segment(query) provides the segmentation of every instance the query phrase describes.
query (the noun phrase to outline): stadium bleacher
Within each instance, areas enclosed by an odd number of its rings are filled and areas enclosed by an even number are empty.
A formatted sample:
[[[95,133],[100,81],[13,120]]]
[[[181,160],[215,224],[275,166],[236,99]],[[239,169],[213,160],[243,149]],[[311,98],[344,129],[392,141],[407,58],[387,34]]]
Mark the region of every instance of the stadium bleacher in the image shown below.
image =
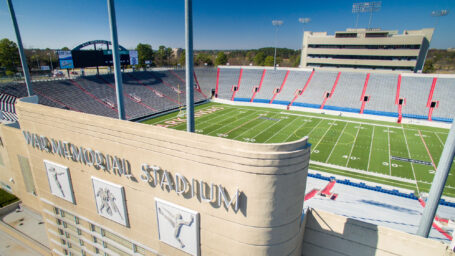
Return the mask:
[[[278,90],[281,86],[286,76],[287,71],[285,70],[267,70],[265,74],[261,89],[262,90],[258,91],[255,97],[254,102],[266,103],[270,103],[276,90]]]
[[[409,75],[402,75],[373,72],[368,73],[343,71],[337,72],[322,70],[297,70],[253,68],[223,67],[219,68],[196,68],[194,73],[195,85],[195,102],[206,100],[218,86],[218,98],[239,101],[318,108],[348,112],[363,113],[383,116],[398,117],[400,110],[404,118],[414,118],[450,122],[455,112],[455,106],[452,102],[455,97],[455,78]],[[125,111],[128,119],[135,119],[178,108],[186,102],[185,80],[185,69],[156,71],[125,73],[123,77]],[[61,80],[37,82],[32,83],[34,91],[39,97],[39,104],[110,117],[117,117],[116,95],[113,75],[79,77],[72,80]],[[27,96],[25,83],[12,83],[0,85],[0,103],[3,119],[14,118],[14,99]],[[402,98],[403,106],[397,103]],[[233,88],[237,88],[235,94]]]
[[[337,107],[346,111],[359,113],[362,104],[361,100],[361,96],[364,85],[366,74],[356,73],[342,72],[336,88],[336,92],[327,100],[326,105],[326,109],[331,106]]]

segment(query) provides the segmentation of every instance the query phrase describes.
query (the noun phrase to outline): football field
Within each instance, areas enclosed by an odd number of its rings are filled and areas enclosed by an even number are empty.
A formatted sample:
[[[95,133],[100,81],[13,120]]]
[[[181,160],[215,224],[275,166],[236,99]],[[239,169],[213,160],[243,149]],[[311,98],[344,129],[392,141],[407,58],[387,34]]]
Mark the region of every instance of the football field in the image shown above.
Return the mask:
[[[294,141],[308,135],[311,145],[311,158],[310,169],[336,174],[413,190],[417,193],[422,192],[428,192],[448,133],[447,129],[362,119],[286,110],[229,105],[216,103],[209,103],[195,107],[195,127],[197,133],[254,143],[276,143]],[[181,130],[186,130],[186,118],[178,116],[179,111],[170,114],[150,119],[143,123],[151,124]],[[447,196],[455,197],[455,178],[451,169],[444,193]]]

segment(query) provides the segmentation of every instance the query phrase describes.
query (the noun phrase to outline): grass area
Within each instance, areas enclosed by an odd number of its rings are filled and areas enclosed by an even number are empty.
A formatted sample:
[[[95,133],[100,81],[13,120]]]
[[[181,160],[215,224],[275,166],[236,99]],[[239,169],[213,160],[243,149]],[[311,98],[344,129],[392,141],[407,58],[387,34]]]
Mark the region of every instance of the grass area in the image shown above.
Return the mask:
[[[1,189],[0,190],[0,208],[4,207],[5,206],[15,202],[19,200],[18,198],[11,194]]]
[[[418,192],[428,192],[435,173],[435,166],[439,161],[448,131],[447,129],[371,120],[285,110],[253,107],[237,106],[213,103],[196,106],[196,132],[203,134],[254,143],[276,143],[293,141],[308,135],[311,145],[311,160],[320,162],[309,166],[313,169],[347,176],[414,190]],[[181,130],[186,130],[186,119],[180,118],[177,112],[144,121],[146,123]],[[448,178],[444,194],[455,198],[455,175],[453,175],[453,167]],[[381,178],[373,175],[360,174],[351,170],[358,170],[382,174]],[[322,164],[339,165],[340,169],[328,168]],[[396,177],[409,180],[417,184],[397,181]]]

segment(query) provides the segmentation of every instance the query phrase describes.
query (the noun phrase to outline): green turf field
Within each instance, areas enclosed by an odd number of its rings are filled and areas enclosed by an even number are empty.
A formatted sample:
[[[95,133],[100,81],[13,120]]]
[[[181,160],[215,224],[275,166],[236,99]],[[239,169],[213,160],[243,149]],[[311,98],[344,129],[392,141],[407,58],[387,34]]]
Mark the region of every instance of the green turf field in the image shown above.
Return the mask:
[[[432,164],[437,165],[448,133],[447,129],[413,125],[405,125],[394,123],[303,112],[264,108],[227,105],[216,103],[209,103],[196,107],[195,116],[196,132],[208,135],[255,143],[275,143],[293,141],[308,135],[311,145],[311,161],[310,169],[322,171],[414,190],[418,192],[428,192],[434,176],[435,169]],[[178,117],[178,112],[147,120],[145,123],[168,127],[173,129],[186,130],[186,119]],[[453,174],[454,167],[449,175],[444,194],[455,198],[455,178]],[[410,163],[409,159],[416,160]]]

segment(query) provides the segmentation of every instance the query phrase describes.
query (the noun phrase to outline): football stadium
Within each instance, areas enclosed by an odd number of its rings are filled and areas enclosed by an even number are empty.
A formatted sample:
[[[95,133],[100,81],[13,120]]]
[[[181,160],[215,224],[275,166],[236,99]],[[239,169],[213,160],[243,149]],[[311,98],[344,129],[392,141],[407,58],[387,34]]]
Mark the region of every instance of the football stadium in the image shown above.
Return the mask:
[[[0,238],[0,255],[334,255],[454,255],[455,181],[454,152],[455,74],[422,73],[435,28],[403,31],[355,28],[336,32],[332,37],[325,32],[305,31],[302,37],[300,67],[242,65],[224,65],[195,67],[193,62],[192,1],[185,0],[185,65],[139,69],[141,54],[119,45],[114,0],[107,0],[111,40],[94,40],[80,43],[74,49],[57,51],[61,76],[36,79],[30,76],[18,26],[12,0],[7,1],[21,60],[22,79],[0,83]],[[353,3],[353,13],[373,13],[380,9],[381,2]],[[280,22],[274,20],[273,26],[281,26]]]

